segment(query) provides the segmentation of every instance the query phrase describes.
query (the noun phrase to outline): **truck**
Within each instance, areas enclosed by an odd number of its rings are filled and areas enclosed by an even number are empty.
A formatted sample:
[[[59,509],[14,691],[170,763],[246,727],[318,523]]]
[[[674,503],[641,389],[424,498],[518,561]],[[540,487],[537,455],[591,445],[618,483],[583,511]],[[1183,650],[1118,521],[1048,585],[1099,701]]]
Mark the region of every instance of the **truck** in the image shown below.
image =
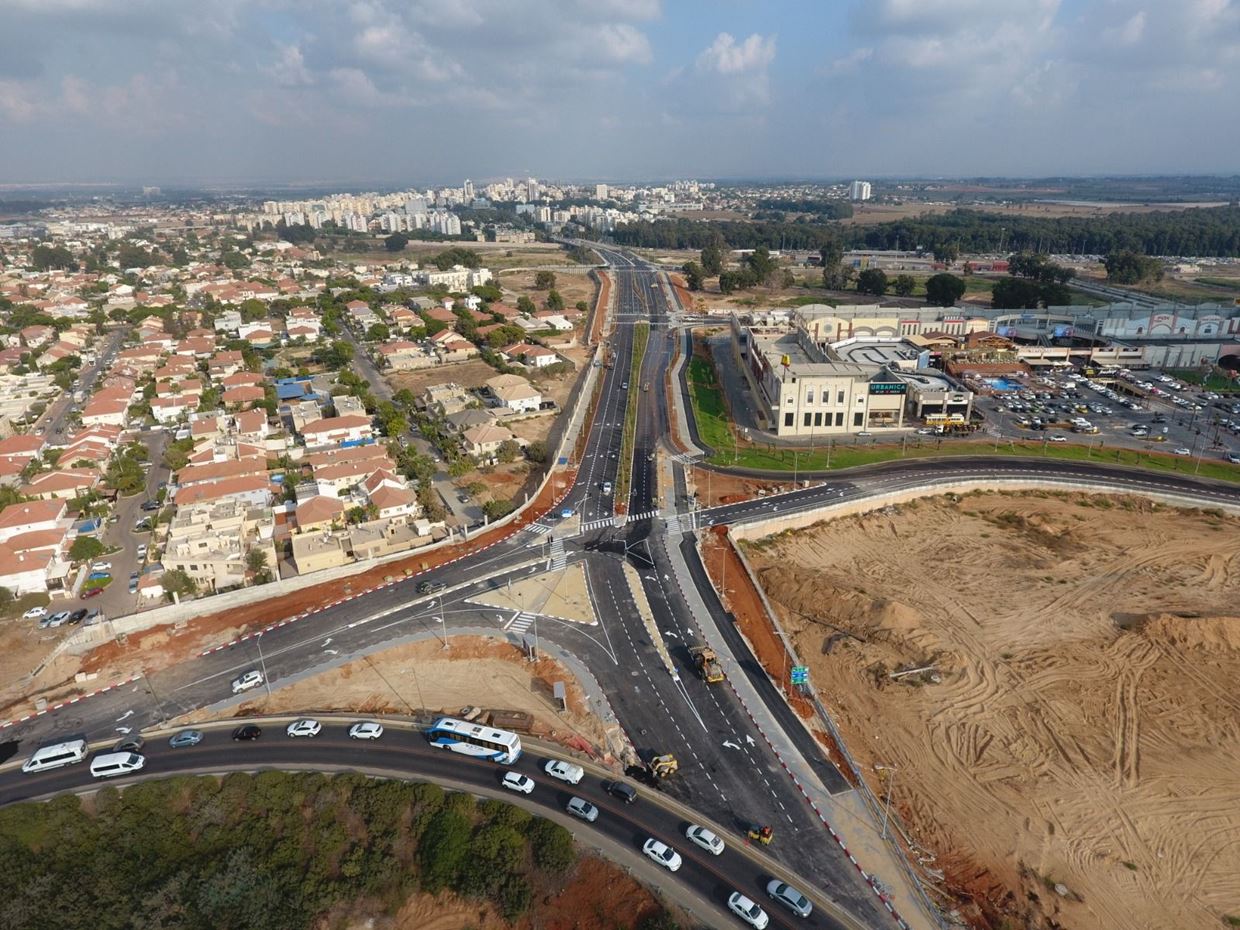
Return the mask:
[[[704,645],[691,647],[689,651],[698,674],[705,681],[709,683],[718,683],[724,680],[723,670],[716,653],[711,647]]]

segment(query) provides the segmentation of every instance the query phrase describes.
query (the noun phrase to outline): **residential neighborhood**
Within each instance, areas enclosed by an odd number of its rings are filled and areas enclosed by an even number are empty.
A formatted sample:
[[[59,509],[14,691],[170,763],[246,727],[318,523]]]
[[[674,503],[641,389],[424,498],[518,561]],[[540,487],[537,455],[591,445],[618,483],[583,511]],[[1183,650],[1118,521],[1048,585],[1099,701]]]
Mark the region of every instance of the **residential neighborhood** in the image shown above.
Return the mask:
[[[418,261],[342,262],[229,216],[232,226],[200,235],[162,226],[142,228],[66,223],[44,235],[5,239],[0,283],[0,591],[46,628],[97,622],[126,613],[395,555],[443,541],[510,512],[547,460],[546,440],[586,356],[581,338],[595,285],[584,274],[565,285],[586,297],[569,307],[548,278],[497,276],[468,248],[446,246]]]

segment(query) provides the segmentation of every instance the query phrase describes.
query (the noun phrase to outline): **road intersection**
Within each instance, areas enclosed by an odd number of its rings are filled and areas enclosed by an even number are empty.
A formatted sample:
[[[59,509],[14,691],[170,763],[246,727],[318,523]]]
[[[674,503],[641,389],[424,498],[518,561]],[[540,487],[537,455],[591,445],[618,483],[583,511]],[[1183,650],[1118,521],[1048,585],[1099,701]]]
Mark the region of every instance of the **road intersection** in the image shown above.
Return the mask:
[[[716,597],[697,555],[692,531],[708,525],[745,523],[908,490],[983,478],[1069,486],[1085,483],[1141,493],[1171,493],[1209,504],[1240,505],[1240,491],[1215,483],[1078,462],[972,458],[909,461],[833,474],[813,486],[757,501],[679,512],[660,502],[659,455],[676,453],[667,443],[670,413],[662,386],[672,362],[674,315],[656,269],[624,253],[599,247],[613,274],[616,310],[606,339],[614,365],[602,370],[597,408],[580,454],[575,481],[557,510],[479,554],[353,598],[225,648],[214,650],[12,728],[4,735],[29,747],[53,737],[81,733],[99,741],[204,707],[225,710],[240,700],[229,695],[229,680],[240,672],[260,666],[276,686],[411,639],[478,631],[532,646],[531,629],[511,613],[474,603],[488,592],[555,568],[582,563],[598,623],[591,625],[537,616],[537,636],[589,675],[584,685],[604,714],[617,720],[634,754],[644,760],[668,751],[680,759],[680,773],[666,783],[666,794],[730,829],[733,840],[758,823],[775,825],[778,837],[771,854],[867,926],[894,926],[893,909],[916,928],[936,926],[936,919],[899,875],[882,875],[889,896],[880,898],[868,876],[824,824],[823,810],[862,811],[850,802],[851,787],[800,723],[754,658]],[[618,517],[608,486],[615,487],[629,397],[639,405],[626,517]],[[728,672],[728,686],[709,685],[694,675],[688,647],[703,641],[718,644]],[[651,326],[637,382],[629,385],[635,328],[640,321]],[[684,500],[684,464],[675,462],[676,500]],[[434,596],[416,595],[416,585],[427,580],[441,587]],[[859,825],[835,822],[843,834]]]

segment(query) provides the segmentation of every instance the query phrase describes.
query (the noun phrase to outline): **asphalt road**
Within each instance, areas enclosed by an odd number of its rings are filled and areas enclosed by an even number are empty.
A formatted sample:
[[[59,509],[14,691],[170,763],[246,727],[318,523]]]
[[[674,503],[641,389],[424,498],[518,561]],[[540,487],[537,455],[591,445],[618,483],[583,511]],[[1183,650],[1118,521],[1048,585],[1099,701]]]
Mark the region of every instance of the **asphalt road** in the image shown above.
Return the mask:
[[[389,727],[378,741],[358,741],[347,738],[348,722],[326,722],[318,737],[295,739],[284,736],[282,724],[262,721],[263,735],[253,742],[233,742],[229,728],[207,730],[203,742],[192,748],[172,749],[163,737],[151,740],[142,752],[147,761],[141,775],[109,780],[109,784],[125,784],[148,778],[257,769],[344,770],[449,784],[496,794],[562,820],[567,801],[576,795],[599,807],[600,815],[593,825],[573,819],[573,830],[589,842],[603,837],[640,862],[642,844],[652,836],[680,852],[684,865],[673,874],[652,865],[647,871],[672,899],[690,903],[698,896],[725,910],[728,896],[737,889],[765,906],[773,927],[843,928],[843,924],[831,918],[820,902],[808,920],[795,917],[766,899],[765,884],[776,874],[731,842],[720,856],[714,856],[685,839],[684,830],[691,823],[669,808],[653,803],[640,787],[637,802],[628,806],[607,793],[602,779],[590,772],[575,786],[554,779],[542,770],[549,757],[527,750],[513,767],[503,767],[434,748],[420,734]],[[106,783],[91,776],[86,762],[42,773],[25,774],[13,769],[0,773],[0,804],[9,804],[59,793],[94,789]],[[537,783],[529,796],[502,790],[501,779],[507,771],[523,772]]]
[[[870,891],[820,825],[730,691],[698,680],[687,662],[695,619],[669,574],[667,546],[678,546],[709,612],[769,708],[832,792],[847,788],[802,729],[731,626],[705,578],[691,543],[650,518],[632,519],[619,528],[613,519],[614,501],[601,488],[617,474],[625,404],[634,395],[639,406],[629,513],[648,511],[656,486],[651,454],[666,434],[668,411],[660,385],[668,360],[667,301],[650,268],[604,248],[613,268],[618,313],[610,337],[615,367],[603,372],[598,407],[566,505],[581,516],[582,532],[566,539],[554,514],[477,555],[361,596],[227,648],[185,661],[132,683],[19,724],[3,733],[24,753],[39,742],[80,732],[101,740],[204,706],[227,712],[232,677],[251,668],[263,668],[276,686],[412,638],[481,630],[528,641],[534,631],[504,633],[515,620],[511,613],[480,607],[469,600],[514,578],[546,569],[548,558],[583,562],[600,619],[596,628],[540,618],[536,636],[569,652],[588,666],[639,754],[674,753],[682,763],[679,774],[665,784],[667,793],[741,835],[751,824],[770,823],[778,829],[773,855],[874,927],[891,925]],[[744,522],[909,487],[932,485],[974,476],[1031,477],[1067,481],[1085,478],[1136,491],[1178,490],[1206,501],[1240,503],[1240,487],[1077,462],[953,457],[941,460],[912,460],[830,474],[825,484],[773,498],[698,511],[693,519],[701,523]],[[621,564],[624,559],[640,570],[642,587],[676,671],[669,675],[634,601]],[[652,323],[640,381],[629,384],[634,323]],[[441,600],[416,595],[416,585],[425,579],[448,587]],[[407,681],[396,697],[418,708]]]

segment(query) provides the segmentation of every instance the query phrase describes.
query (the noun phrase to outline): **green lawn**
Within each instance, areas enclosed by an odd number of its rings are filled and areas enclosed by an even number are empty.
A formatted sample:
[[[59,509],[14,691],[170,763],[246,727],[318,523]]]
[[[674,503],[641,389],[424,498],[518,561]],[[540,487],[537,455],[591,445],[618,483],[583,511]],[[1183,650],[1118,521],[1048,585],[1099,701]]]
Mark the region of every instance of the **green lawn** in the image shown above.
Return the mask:
[[[626,403],[626,407],[614,500],[627,502],[630,488],[632,460],[634,449],[638,401],[641,391],[640,378],[641,368],[649,336],[649,324],[641,323],[635,326],[629,381],[630,388]]]
[[[1230,393],[1240,391],[1240,382],[1219,374],[1215,370],[1205,373],[1197,369],[1177,369],[1168,371],[1168,373],[1184,382],[1200,386],[1213,391]]]
[[[905,447],[898,445],[856,445],[848,442],[798,452],[778,447],[741,447],[734,456],[730,448],[717,452],[708,459],[711,464],[786,472],[803,471],[834,470],[906,458],[924,458],[969,455],[995,455],[1114,463],[1157,471],[1199,475],[1203,477],[1240,483],[1240,467],[1220,461],[1203,459],[1198,470],[1196,458],[1176,456],[1170,454],[1127,449],[1096,449],[1070,443],[1063,444],[1020,441],[999,444],[997,451],[993,443],[953,440],[941,443],[919,437],[920,442],[909,441]]]

